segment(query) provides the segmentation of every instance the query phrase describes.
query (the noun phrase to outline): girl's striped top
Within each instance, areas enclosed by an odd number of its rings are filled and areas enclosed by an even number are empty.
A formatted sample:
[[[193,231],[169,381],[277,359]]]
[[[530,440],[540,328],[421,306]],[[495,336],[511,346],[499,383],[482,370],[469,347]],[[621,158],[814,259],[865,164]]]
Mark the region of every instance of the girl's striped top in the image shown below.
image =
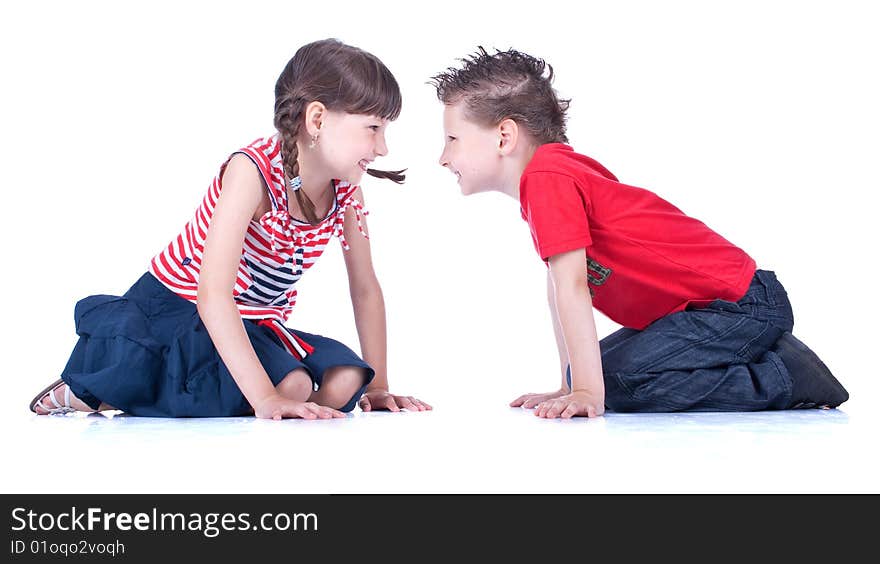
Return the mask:
[[[257,221],[251,221],[246,233],[236,280],[232,291],[233,297],[243,318],[263,320],[262,324],[269,324],[282,341],[288,336],[294,339],[288,346],[300,359],[310,352],[310,348],[282,325],[289,317],[297,297],[295,284],[320,256],[332,236],[338,237],[344,249],[349,250],[343,232],[345,211],[350,207],[354,208],[360,233],[366,237],[360,216],[369,214],[354,196],[357,187],[343,181],[333,181],[336,193],[334,207],[325,219],[313,226],[292,218],[288,210],[288,198],[282,164],[280,141],[277,135],[259,139],[232,154],[241,153],[250,158],[258,168],[267,188],[272,208]],[[158,280],[180,297],[196,303],[201,261],[208,229],[222,187],[221,178],[231,156],[223,164],[192,219],[169,245],[152,259],[149,270]]]

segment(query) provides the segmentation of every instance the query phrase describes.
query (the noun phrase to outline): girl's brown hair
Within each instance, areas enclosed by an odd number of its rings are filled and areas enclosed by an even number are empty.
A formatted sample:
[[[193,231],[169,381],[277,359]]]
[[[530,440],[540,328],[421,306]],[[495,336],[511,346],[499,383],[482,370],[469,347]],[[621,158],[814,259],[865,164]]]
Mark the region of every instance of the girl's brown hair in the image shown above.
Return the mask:
[[[302,46],[287,64],[276,82],[274,124],[280,135],[282,157],[287,180],[299,177],[297,138],[304,123],[304,111],[310,102],[319,101],[330,110],[363,115],[371,115],[394,121],[400,114],[402,102],[399,86],[388,68],[374,55],[334,39],[325,39]],[[293,192],[308,221],[314,224],[319,221],[313,204],[301,189]],[[368,169],[367,173],[375,177],[388,179],[401,184],[405,178],[404,171],[387,171]]]

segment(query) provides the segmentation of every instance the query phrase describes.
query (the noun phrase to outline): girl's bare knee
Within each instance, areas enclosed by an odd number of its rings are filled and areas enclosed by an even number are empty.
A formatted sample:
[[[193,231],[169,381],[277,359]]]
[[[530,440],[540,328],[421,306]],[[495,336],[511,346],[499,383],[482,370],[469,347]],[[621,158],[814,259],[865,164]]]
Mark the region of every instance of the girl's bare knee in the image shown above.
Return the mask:
[[[311,396],[311,401],[336,409],[345,406],[356,392],[363,386],[366,375],[364,369],[352,366],[343,366],[329,369],[325,372],[321,388]]]
[[[297,368],[285,376],[285,378],[275,387],[279,394],[286,398],[301,401],[306,401],[312,392],[312,382],[307,371],[302,368]]]

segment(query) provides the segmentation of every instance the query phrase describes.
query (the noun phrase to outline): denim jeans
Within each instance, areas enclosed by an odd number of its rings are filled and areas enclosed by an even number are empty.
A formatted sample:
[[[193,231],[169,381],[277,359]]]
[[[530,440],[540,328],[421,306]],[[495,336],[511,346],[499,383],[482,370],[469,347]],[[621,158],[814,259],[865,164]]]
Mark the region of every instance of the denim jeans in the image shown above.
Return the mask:
[[[665,316],[642,330],[623,328],[601,340],[600,345],[606,392],[605,405],[610,410],[620,412],[723,411],[748,411],[786,409],[791,396],[791,377],[777,354],[770,350],[783,332],[793,330],[793,315],[787,293],[773,272],[758,269],[746,294],[737,302],[716,300],[704,308],[689,309]]]

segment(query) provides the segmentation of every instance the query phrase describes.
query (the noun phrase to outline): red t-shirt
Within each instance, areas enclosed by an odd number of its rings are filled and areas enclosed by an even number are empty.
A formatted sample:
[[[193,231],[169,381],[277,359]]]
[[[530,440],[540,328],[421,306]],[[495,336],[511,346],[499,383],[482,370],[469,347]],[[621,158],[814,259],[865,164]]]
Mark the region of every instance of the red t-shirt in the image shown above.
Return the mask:
[[[587,249],[588,280],[594,306],[614,321],[626,327],[642,329],[661,317],[688,308],[706,306],[717,298],[736,302],[746,293],[756,268],[755,261],[743,251],[707,227],[650,191],[618,182],[614,175],[592,158],[577,153],[567,144],[555,143],[540,146],[524,171],[520,181],[521,215],[529,224],[536,249],[544,261],[553,255],[581,248]]]

